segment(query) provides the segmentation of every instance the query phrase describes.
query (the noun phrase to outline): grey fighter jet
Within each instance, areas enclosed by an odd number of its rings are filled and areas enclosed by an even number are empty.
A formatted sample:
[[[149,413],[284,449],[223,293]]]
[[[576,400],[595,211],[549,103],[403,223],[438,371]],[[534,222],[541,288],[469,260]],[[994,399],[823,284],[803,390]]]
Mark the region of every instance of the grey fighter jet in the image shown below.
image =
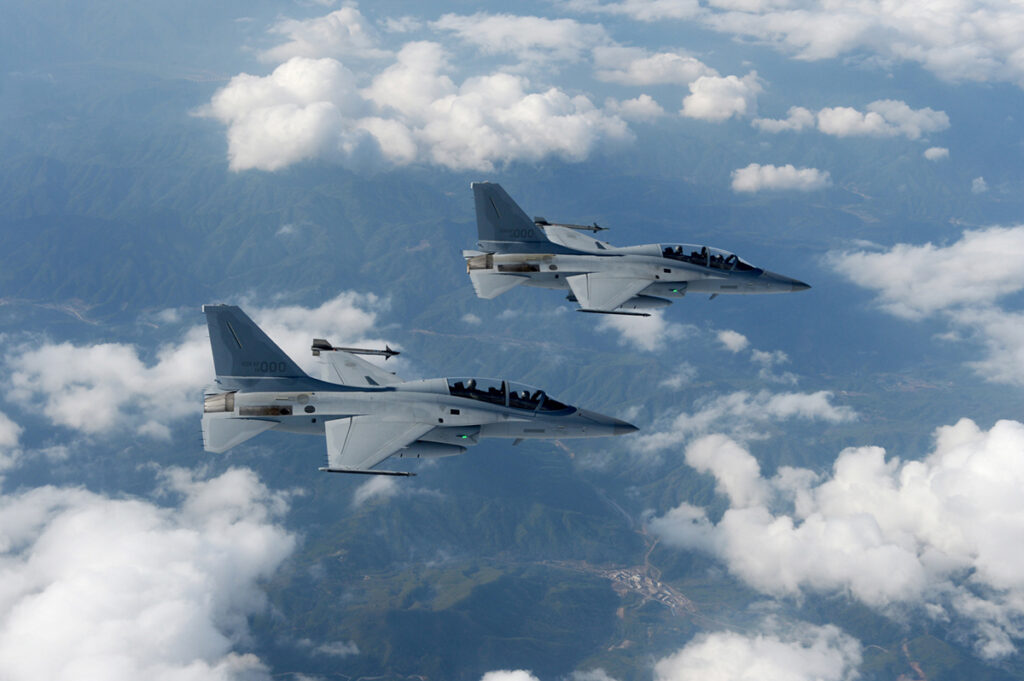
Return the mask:
[[[735,254],[706,246],[687,244],[653,244],[617,247],[582,233],[606,229],[598,226],[554,224],[542,218],[530,219],[498,183],[472,182],[479,238],[478,249],[463,251],[471,281],[479,298],[491,299],[519,285],[569,290],[567,300],[579,303],[581,312],[648,316],[647,310],[661,308],[691,292],[711,295],[781,293],[805,290],[811,287],[803,282],[756,267]]]
[[[459,455],[481,438],[538,439],[587,438],[632,433],[638,428],[621,420],[564,404],[537,388],[502,380],[466,377],[406,381],[362,359],[353,353],[383,354],[387,352],[336,348],[323,339],[315,339],[312,349],[322,365],[322,380],[307,375],[237,306],[209,305],[202,307],[207,318],[217,382],[206,391],[202,427],[205,450],[221,453],[269,429],[326,436],[327,464],[320,471],[408,476],[412,473],[371,469],[391,456],[410,459]]]

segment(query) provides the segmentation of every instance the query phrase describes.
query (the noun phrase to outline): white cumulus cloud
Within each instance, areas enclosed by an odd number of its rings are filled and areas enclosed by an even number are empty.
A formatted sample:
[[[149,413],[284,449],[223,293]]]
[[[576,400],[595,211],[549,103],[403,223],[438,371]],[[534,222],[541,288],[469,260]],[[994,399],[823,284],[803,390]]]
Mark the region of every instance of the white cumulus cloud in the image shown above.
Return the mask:
[[[695,2],[672,2],[668,0],[631,0],[601,5],[594,0],[568,4],[578,9],[617,10],[639,20],[650,21],[667,18],[692,19],[719,31],[764,42],[801,60],[833,59],[845,55],[873,54],[878,62],[916,62],[939,77],[951,81],[1003,81],[1024,85],[1024,61],[1020,59],[1024,10],[1017,3],[1002,3],[985,0],[966,0],[937,5],[929,0],[912,0],[896,3],[879,0],[840,0],[824,3],[807,0],[712,0],[701,11],[694,8]]]
[[[898,244],[885,251],[858,251],[830,254],[829,260],[839,272],[858,285],[876,293],[876,303],[888,313],[907,319],[921,319],[936,315],[945,320],[958,337],[981,341],[988,355],[972,364],[987,380],[1024,385],[1024,334],[1019,331],[1024,315],[1005,309],[1003,299],[1024,290],[1024,226],[966,230],[958,241],[944,246],[927,243],[923,245]]]
[[[398,484],[393,476],[371,476],[368,480],[359,485],[354,493],[352,503],[352,508],[357,508],[374,499],[388,499],[399,493],[399,489]]]
[[[831,185],[830,172],[812,168],[797,168],[791,164],[780,166],[753,163],[732,172],[732,191],[751,193],[766,190],[779,191],[783,190],[812,191],[822,189]]]
[[[651,454],[674,448],[692,437],[714,431],[726,430],[736,437],[751,439],[763,437],[763,429],[769,424],[792,419],[817,420],[833,423],[849,422],[856,418],[856,412],[849,407],[833,404],[833,393],[824,390],[811,393],[795,392],[773,393],[769,391],[750,392],[740,391],[699,400],[693,413],[681,412],[674,416],[660,429],[634,437],[631,441],[632,449],[643,454]]]
[[[738,332],[731,330],[721,330],[715,335],[725,348],[734,353],[737,353],[747,348],[750,343],[746,336]]]
[[[660,382],[658,386],[674,390],[679,390],[694,380],[698,374],[698,368],[687,362],[680,362],[674,366],[674,371]]]
[[[354,73],[332,58],[293,57],[265,77],[243,74],[234,77],[212,97],[207,113],[227,126],[229,164],[233,170],[250,169],[277,170],[301,161],[319,157],[352,161],[372,152],[373,138],[371,133],[358,125],[346,124],[359,119],[367,110],[366,102],[358,95]]]
[[[0,676],[11,681],[46,679],[269,679],[269,671],[255,655],[234,650],[248,635],[247,618],[265,608],[265,596],[259,587],[294,549],[296,539],[276,522],[287,506],[283,498],[268,491],[250,470],[233,469],[212,480],[196,480],[181,469],[167,473],[164,492],[184,498],[179,508],[169,508],[130,498],[113,499],[80,489],[44,487],[0,498],[0,571],[4,576],[0,597]]]
[[[782,383],[795,384],[798,378],[793,374],[789,372],[785,372],[781,374],[774,373],[774,368],[780,365],[789,363],[789,358],[787,354],[781,350],[767,351],[752,349],[750,358],[752,362],[760,367],[758,376],[764,380]]]
[[[639,350],[651,352],[659,350],[670,342],[688,337],[695,332],[694,327],[667,321],[661,310],[654,310],[648,317],[617,315],[603,315],[597,327],[601,331],[610,331],[618,333],[620,344],[631,346]]]
[[[803,681],[851,681],[859,676],[858,670],[862,657],[862,649],[859,642],[832,625],[820,626],[802,624],[785,627],[770,622],[761,625],[763,632],[743,633],[724,631],[700,634],[679,651],[658,661],[654,668],[654,681]]]
[[[703,76],[719,76],[718,72],[692,56],[670,52],[649,53],[646,49],[614,45],[596,47],[593,51],[595,77],[599,80],[626,85],[688,84]]]
[[[799,131],[815,125],[817,119],[816,114],[807,109],[802,107],[794,106],[789,109],[787,113],[787,118],[783,119],[777,119],[757,118],[752,121],[752,125],[763,131],[771,133],[777,133],[787,131]]]
[[[359,654],[359,649],[356,643],[352,641],[337,641],[329,643],[322,644],[314,648],[316,652],[324,655],[328,655],[334,657],[347,657]]]
[[[945,159],[949,157],[949,149],[942,147],[930,147],[923,152],[924,158],[930,161],[936,161]]]
[[[345,291],[315,307],[289,305],[262,307],[242,302],[241,307],[277,344],[305,370],[312,373],[317,367],[310,350],[311,339],[315,337],[324,338],[336,345],[381,346],[387,344],[402,347],[392,341],[387,341],[375,335],[374,330],[378,322],[378,313],[388,309],[389,302],[373,294]],[[385,366],[392,370],[398,365],[395,360],[390,360]]]
[[[526,670],[496,670],[487,672],[481,677],[481,681],[539,681],[539,679],[530,672]]]
[[[951,126],[947,114],[929,108],[913,109],[901,100],[878,100],[868,104],[865,112],[851,107],[826,107],[815,113],[803,107],[790,107],[786,119],[774,119],[760,118],[752,120],[752,125],[765,132],[776,133],[787,131],[798,131],[815,126],[820,132],[838,137],[859,136],[891,137],[902,136],[915,140],[929,133],[943,131]]]
[[[285,36],[288,41],[261,53],[261,60],[279,63],[297,56],[313,58],[326,57],[354,57],[377,58],[388,56],[389,52],[379,48],[377,39],[371,26],[355,6],[345,6],[322,17],[305,20],[298,20],[287,18],[280,20],[269,30],[270,34]]]
[[[356,167],[380,165],[391,166],[425,163],[456,169],[492,170],[496,164],[518,161],[536,162],[553,155],[568,161],[582,161],[602,143],[631,141],[632,135],[623,119],[599,109],[584,95],[570,95],[554,86],[535,92],[526,77],[505,73],[468,77],[458,86],[447,73],[451,69],[444,49],[434,42],[411,42],[403,46],[392,63],[373,75],[369,87],[357,88],[355,75],[335,59],[293,57],[265,77],[241,74],[214,95],[205,113],[227,125],[230,167],[235,170],[256,169],[273,171],[309,159],[322,159]]]
[[[698,0],[621,0],[613,2],[602,2],[598,0],[568,0],[564,3],[568,8],[578,11],[591,12],[626,16],[639,21],[656,21],[662,19],[689,19],[699,14],[701,10]]]
[[[399,17],[388,17],[384,19],[384,30],[390,33],[409,33],[423,28],[423,22],[419,19],[409,15]]]
[[[732,75],[724,77],[714,76],[702,76],[689,84],[690,93],[683,101],[683,106],[680,112],[683,116],[715,122],[720,122],[735,116],[753,115],[756,111],[756,96],[763,91],[756,73],[752,72],[742,78]]]
[[[650,121],[666,115],[665,111],[653,98],[646,94],[642,94],[635,98],[620,101],[609,98],[605,103],[605,109],[627,121]]]
[[[688,464],[715,477],[719,490],[729,498],[729,509],[714,523],[702,509],[686,503],[651,521],[651,530],[670,545],[707,551],[721,559],[732,573],[756,589],[775,596],[797,595],[805,591],[845,593],[886,614],[897,608],[918,608],[932,618],[951,620],[960,631],[970,633],[979,654],[989,659],[1013,653],[1024,632],[1024,577],[1017,567],[1024,558],[1024,504],[1018,490],[1024,482],[1024,423],[1001,420],[986,432],[968,419],[936,430],[934,450],[919,462],[888,458],[882,448],[865,446],[843,450],[828,474],[784,466],[771,478],[761,475],[757,462],[739,443],[715,434],[690,444],[685,453]]]
[[[841,273],[860,286],[873,290],[878,294],[877,301],[886,311],[904,318],[919,319],[936,312],[963,306],[992,304],[1002,297],[1024,290],[1024,226],[964,231],[960,240],[945,246],[928,243],[922,245],[898,244],[883,252],[861,251],[832,254],[830,259]]]
[[[950,125],[948,117],[944,112],[925,108],[914,110],[904,102],[896,100],[879,100],[869,104],[865,113],[849,107],[835,107],[822,109],[817,114],[819,130],[824,133],[840,137],[853,136],[869,136],[888,137],[901,135],[911,139],[918,139],[924,134],[946,130]]]
[[[16,464],[20,456],[19,446],[20,436],[23,431],[22,427],[5,414],[0,411],[0,473]]]
[[[122,419],[130,413],[136,428],[144,434],[166,437],[169,422],[195,412],[201,398],[199,391],[204,384],[212,380],[212,359],[204,329],[196,327],[187,332],[181,343],[165,345],[158,350],[156,364],[146,365],[133,345],[112,343],[78,346],[67,342],[51,343],[13,350],[7,357],[11,388],[9,398],[31,404],[41,401],[44,414],[54,423],[88,433],[104,432],[122,424]]]
[[[567,18],[552,19],[536,16],[478,13],[473,15],[446,14],[429,25],[435,30],[451,32],[461,40],[471,44],[484,54],[511,54],[526,63],[563,62],[578,62],[595,47],[612,42],[600,24],[585,24]]]

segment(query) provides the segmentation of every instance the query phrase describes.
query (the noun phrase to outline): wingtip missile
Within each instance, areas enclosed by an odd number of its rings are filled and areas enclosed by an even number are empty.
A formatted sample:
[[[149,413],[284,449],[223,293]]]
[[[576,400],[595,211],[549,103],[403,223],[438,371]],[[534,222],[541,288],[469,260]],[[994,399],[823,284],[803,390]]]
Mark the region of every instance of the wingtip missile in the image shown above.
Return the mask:
[[[539,227],[555,226],[582,231],[590,231],[595,233],[609,230],[605,227],[601,227],[596,221],[591,225],[582,225],[562,223],[553,223],[540,216],[535,216],[533,219],[534,224]]]
[[[346,474],[375,475],[405,477],[415,477],[417,474],[413,472],[383,470],[356,469],[321,467],[317,469],[322,472]]]
[[[311,348],[314,356],[319,356],[320,352],[325,351],[342,351],[358,355],[373,355],[385,357],[385,361],[393,356],[400,355],[402,352],[391,349],[389,345],[385,345],[385,349],[372,349],[358,348],[334,346],[325,339],[314,338]]]

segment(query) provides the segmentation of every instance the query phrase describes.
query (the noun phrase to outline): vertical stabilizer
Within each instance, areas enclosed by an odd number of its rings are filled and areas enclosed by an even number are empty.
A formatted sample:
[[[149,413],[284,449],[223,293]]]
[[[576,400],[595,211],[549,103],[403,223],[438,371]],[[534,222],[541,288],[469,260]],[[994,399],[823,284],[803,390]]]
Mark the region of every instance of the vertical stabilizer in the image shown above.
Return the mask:
[[[202,311],[206,314],[216,373],[217,377],[250,378],[305,378],[306,374],[237,306],[221,305],[204,305]]]
[[[548,243],[547,237],[505,191],[499,184],[487,182],[475,182],[470,185],[473,189],[480,247],[485,250],[494,251],[505,251],[510,244],[523,243]]]

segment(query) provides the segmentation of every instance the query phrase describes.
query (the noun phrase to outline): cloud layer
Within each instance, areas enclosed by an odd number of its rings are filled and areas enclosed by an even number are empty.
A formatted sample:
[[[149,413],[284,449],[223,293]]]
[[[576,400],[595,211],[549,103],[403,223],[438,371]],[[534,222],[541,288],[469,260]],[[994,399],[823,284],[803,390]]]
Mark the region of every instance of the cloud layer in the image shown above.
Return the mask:
[[[806,624],[784,627],[771,623],[765,629],[788,629],[782,632],[744,634],[726,631],[700,634],[679,651],[658,661],[654,668],[654,681],[843,681],[858,678],[857,669],[861,661],[861,646],[856,640],[830,625],[819,627]]]
[[[692,56],[671,52],[660,52],[652,54],[643,48],[616,46],[597,46],[593,51],[596,78],[603,81],[626,85],[640,86],[666,84],[687,85],[704,76],[715,77],[719,76],[718,72]]]
[[[306,20],[282,19],[268,30],[271,34],[285,36],[287,41],[262,53],[260,59],[273,63],[279,63],[295,57],[307,57],[312,58],[324,56],[338,58],[346,57],[379,58],[388,56],[388,52],[377,47],[378,40],[372,27],[362,14],[353,5],[338,9],[325,16]]]
[[[937,621],[949,618],[972,634],[979,654],[990,659],[1015,652],[1015,640],[1024,637],[1024,577],[1018,569],[1024,544],[1024,504],[1018,491],[1024,483],[1024,423],[1002,420],[986,432],[968,419],[937,430],[934,450],[921,461],[886,460],[885,451],[875,446],[842,450],[827,476],[806,469],[783,467],[771,479],[762,475],[756,459],[731,438],[714,434],[694,442],[686,449],[686,463],[715,478],[719,492],[729,499],[729,508],[716,523],[702,509],[685,503],[651,521],[650,528],[670,545],[707,551],[721,559],[733,574],[762,592],[778,596],[795,596],[807,591],[844,593],[886,613],[894,607],[917,607]]]
[[[838,137],[861,136],[886,137],[904,136],[909,139],[916,140],[929,133],[942,131],[950,127],[948,115],[930,108],[914,109],[901,100],[879,100],[869,103],[865,112],[849,107],[826,107],[815,113],[803,107],[790,107],[786,119],[770,119],[760,118],[752,121],[752,125],[765,132],[776,133],[802,130],[816,125],[820,132]]]
[[[181,469],[169,472],[163,491],[183,498],[180,508],[168,508],[129,498],[113,499],[79,489],[44,487],[0,498],[0,676],[12,680],[105,678],[112,681],[136,679],[270,679],[268,671],[255,655],[234,651],[247,634],[247,617],[264,609],[265,597],[257,584],[271,575],[293,549],[296,539],[275,522],[287,508],[283,498],[268,491],[251,471],[235,469],[211,480],[196,480]]]
[[[666,114],[661,105],[645,92],[621,101],[612,97],[602,110],[575,82],[571,88],[551,83],[565,67],[590,63],[594,80],[626,86],[688,85],[690,93],[682,101],[681,116],[715,122],[756,114],[756,98],[763,88],[756,74],[723,76],[697,58],[680,51],[655,51],[616,43],[602,25],[561,18],[478,12],[470,15],[446,14],[433,21],[396,20],[383,23],[393,38],[414,28],[437,38],[384,48],[380,36],[355,6],[347,6],[322,17],[305,20],[281,19],[268,30],[286,41],[259,54],[262,60],[278,66],[268,75],[238,74],[199,112],[223,123],[227,128],[229,164],[233,170],[257,169],[275,171],[303,161],[321,160],[360,169],[380,169],[421,163],[456,170],[488,171],[513,162],[537,162],[554,157],[571,163],[585,160],[599,149],[633,140],[627,121],[648,121]]]
[[[335,59],[294,57],[265,77],[240,74],[214,96],[208,113],[228,126],[230,168],[274,170],[315,158],[359,167],[429,163],[453,169],[491,170],[498,162],[537,161],[552,155],[569,161],[585,159],[600,143],[632,139],[624,120],[601,111],[584,95],[572,96],[555,87],[533,91],[527,77],[503,73],[468,78],[457,86],[445,72],[448,68],[446,53],[437,42],[408,43],[398,52],[395,62],[376,75],[368,88],[357,88],[353,73]]]
[[[635,436],[631,441],[634,451],[649,454],[673,448],[695,436],[717,430],[726,430],[736,437],[744,439],[756,439],[764,436],[764,430],[769,424],[793,419],[818,420],[830,423],[851,422],[857,415],[850,407],[833,405],[833,394],[827,390],[810,393],[794,392],[775,393],[763,390],[756,393],[741,391],[700,400],[696,404],[697,409],[694,413],[682,412],[670,419],[667,425],[654,432]]]
[[[474,46],[483,54],[511,54],[522,62],[532,63],[563,62],[571,63],[580,61],[587,56],[594,47],[613,42],[600,24],[585,24],[566,18],[550,19],[542,17],[478,12],[473,15],[446,14],[429,25],[440,32],[451,32],[459,39]]]
[[[940,78],[951,81],[1002,81],[1024,86],[1024,9],[1019,4],[969,0],[939,4],[926,0],[913,0],[897,3],[880,0],[837,0],[826,4],[809,0],[711,0],[703,7],[694,0],[621,0],[605,2],[598,0],[569,0],[565,5],[578,11],[622,14],[640,21],[693,20],[718,31],[763,42],[805,61],[869,55],[877,63],[916,62]]]
[[[117,428],[131,427],[140,434],[165,438],[170,436],[169,425],[180,418],[197,415],[201,402],[201,389],[214,379],[212,358],[205,326],[195,326],[185,332],[181,341],[158,348],[154,363],[147,364],[134,345],[119,343],[76,345],[69,343],[42,343],[13,349],[4,357],[11,387],[8,398],[38,406],[52,423],[90,434],[108,433]],[[322,337],[337,343],[359,342],[377,344],[384,341],[365,338],[376,322],[375,309],[386,305],[373,295],[344,292],[315,308],[296,306],[267,308],[243,307],[279,346],[309,372],[314,369],[309,350],[312,337]]]
[[[732,189],[736,192],[751,193],[766,190],[778,191],[783,190],[810,191],[822,189],[831,185],[830,172],[812,168],[797,168],[790,164],[784,166],[764,165],[752,163],[745,167],[732,172]]]
[[[1004,299],[1024,290],[1024,225],[965,231],[959,240],[947,246],[899,244],[884,252],[860,251],[830,254],[829,259],[839,272],[855,283],[876,293],[876,303],[887,312],[901,318],[917,320],[936,315],[946,321],[957,335],[977,339],[986,347],[988,355],[974,364],[988,380],[1024,385],[1024,334],[1018,330],[1022,315],[1002,308]]]
[[[702,76],[689,84],[690,94],[683,99],[683,105],[680,113],[685,117],[700,119],[718,123],[734,116],[742,117],[756,113],[756,98],[763,90],[756,73],[753,72],[741,78],[734,75],[724,77],[708,75]]]
[[[20,455],[19,446],[20,437],[22,432],[22,427],[5,414],[0,411],[0,473],[9,468],[15,465]]]
[[[695,326],[666,321],[663,310],[653,310],[648,317],[617,315],[602,315],[597,327],[601,331],[611,331],[619,334],[619,343],[643,351],[654,352],[664,347],[667,343],[685,338],[696,332]]]
[[[452,74],[466,69],[451,66],[449,53],[438,41],[407,42],[396,51],[382,49],[372,28],[357,8],[350,6],[313,20],[280,20],[270,32],[288,37],[288,41],[261,54],[264,61],[283,62],[266,77],[240,73],[215,94],[204,113],[227,125],[230,167],[235,170],[257,169],[274,171],[302,161],[319,159],[360,168],[392,167],[420,163],[455,169],[491,170],[497,165],[517,161],[535,162],[550,157],[576,162],[590,155],[601,144],[628,141],[633,137],[623,119],[594,105],[585,95],[569,93],[555,86],[535,87],[522,72],[542,65],[573,63],[590,57],[593,49],[614,45],[601,26],[572,20],[503,14],[445,15],[427,25],[450,42],[450,35],[479,54],[512,56],[517,64],[501,71],[465,76],[457,84]],[[657,54],[651,64],[639,63],[627,75],[610,78],[639,78],[659,67],[666,78],[681,65],[666,66]],[[698,62],[690,63],[679,57],[695,74],[701,70]]]

